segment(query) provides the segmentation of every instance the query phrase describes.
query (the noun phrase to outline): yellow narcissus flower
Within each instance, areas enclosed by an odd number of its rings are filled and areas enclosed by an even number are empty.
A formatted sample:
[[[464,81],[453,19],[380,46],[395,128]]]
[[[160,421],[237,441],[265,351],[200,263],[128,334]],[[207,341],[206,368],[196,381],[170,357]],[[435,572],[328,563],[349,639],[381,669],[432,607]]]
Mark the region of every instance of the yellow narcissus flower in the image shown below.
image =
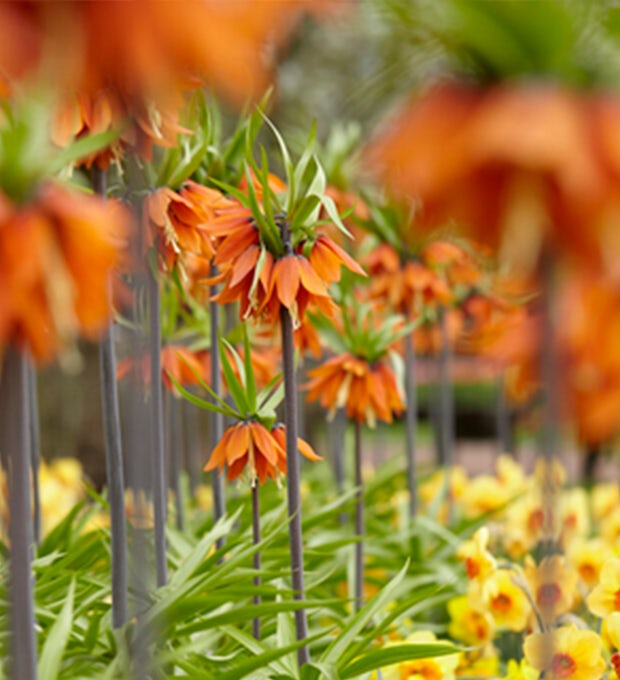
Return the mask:
[[[470,602],[474,608],[479,608],[491,614],[497,627],[517,632],[523,631],[526,627],[531,613],[531,608],[523,589],[515,582],[515,578],[508,570],[498,569],[489,576],[480,589],[470,591]]]
[[[468,645],[477,646],[484,644],[491,641],[493,637],[495,627],[493,619],[488,613],[479,611],[471,607],[467,596],[460,596],[450,600],[447,605],[448,612],[451,620],[448,629],[449,635],[454,639],[459,640]]]
[[[545,674],[545,680],[599,680],[606,669],[606,665],[602,655],[603,648],[601,639],[594,631],[578,629],[574,624],[555,629],[551,632],[530,634],[525,640],[524,645],[525,657],[532,667]]]
[[[459,660],[459,652],[434,658],[414,659],[394,664],[381,669],[383,680],[455,680],[455,673]],[[444,640],[437,640],[435,634],[429,631],[418,631],[408,636],[403,642],[407,644],[423,644],[437,642],[450,643]],[[384,648],[402,643],[394,643],[388,642]],[[377,680],[377,675],[373,673],[372,679]]]
[[[85,495],[82,479],[82,466],[78,460],[70,458],[58,458],[48,463],[41,461],[39,472],[40,501],[42,522],[42,535],[46,534],[64,518],[69,512]]]
[[[535,464],[534,475],[536,482],[540,487],[550,483],[555,489],[559,489],[566,482],[567,474],[566,469],[562,463],[555,457],[549,464],[543,459],[538,459]]]
[[[595,537],[587,540],[576,538],[571,541],[567,548],[567,558],[571,564],[575,567],[585,585],[589,588],[593,588],[598,582],[602,565],[608,560],[615,556],[613,549],[608,543],[599,537]]]
[[[609,648],[615,650],[620,650],[620,612],[613,612],[604,619],[601,628],[601,636]]]
[[[513,559],[517,559],[532,548],[542,539],[545,522],[545,510],[539,489],[534,488],[510,506],[510,510],[503,536],[503,546],[509,556]]]
[[[507,674],[503,680],[539,680],[540,675],[539,671],[531,667],[526,659],[522,659],[520,663],[512,659],[508,661],[507,670]]]
[[[563,546],[568,546],[575,537],[586,537],[590,532],[590,523],[589,502],[588,495],[583,488],[576,487],[562,492],[559,502],[560,508],[561,534]]]
[[[560,555],[554,555],[542,559],[538,566],[529,555],[525,560],[525,577],[535,602],[544,622],[549,623],[559,616],[568,612],[572,607],[574,600],[578,577],[576,570],[567,567],[565,558]]]
[[[492,645],[488,645],[482,650],[477,650],[461,654],[459,665],[456,671],[457,678],[461,677],[482,679],[485,678],[497,678],[499,671],[499,655],[497,650]]]
[[[508,455],[503,454],[498,457],[496,465],[496,472],[498,480],[503,486],[507,488],[511,497],[516,495],[525,491],[528,485],[528,480],[521,465]]]
[[[615,510],[620,506],[620,486],[616,483],[605,483],[595,485],[591,492],[591,502],[592,514],[594,519],[603,521]]]
[[[605,541],[617,546],[620,541],[620,505],[619,505],[605,517],[600,520],[600,532]]]
[[[502,484],[496,477],[489,475],[480,475],[471,480],[467,488],[467,493],[463,495],[462,502],[464,516],[468,518],[473,518],[489,512],[496,511],[510,500],[512,496],[510,489]]]
[[[489,531],[487,527],[482,527],[475,532],[470,540],[464,542],[458,549],[456,553],[457,558],[464,562],[466,572],[469,579],[483,582],[496,568],[497,563],[494,557],[487,548],[489,539]]]
[[[445,476],[446,472],[442,469],[435,472],[424,482],[420,485],[419,492],[420,498],[426,508],[431,506],[443,492],[445,487]],[[459,501],[462,497],[468,485],[468,479],[467,474],[463,467],[456,465],[451,468],[449,472],[450,478],[449,483],[451,496],[453,501]]]
[[[616,611],[620,611],[620,558],[613,558],[605,562],[601,570],[599,581],[598,585],[594,588],[586,600],[587,607],[595,615],[603,618]]]

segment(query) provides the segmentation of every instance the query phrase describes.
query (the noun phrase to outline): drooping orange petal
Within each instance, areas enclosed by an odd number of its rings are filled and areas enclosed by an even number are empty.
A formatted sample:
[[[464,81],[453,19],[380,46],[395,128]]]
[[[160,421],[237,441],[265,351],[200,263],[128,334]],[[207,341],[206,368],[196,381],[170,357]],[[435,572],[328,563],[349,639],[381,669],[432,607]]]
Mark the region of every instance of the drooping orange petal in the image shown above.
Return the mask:
[[[298,437],[297,442],[297,446],[300,453],[307,459],[313,462],[316,462],[322,460],[322,457],[317,454],[310,445],[304,440]]]
[[[276,261],[272,275],[275,281],[279,300],[287,309],[291,308],[297,296],[300,283],[300,270],[297,256],[293,255],[289,255],[281,258]]]

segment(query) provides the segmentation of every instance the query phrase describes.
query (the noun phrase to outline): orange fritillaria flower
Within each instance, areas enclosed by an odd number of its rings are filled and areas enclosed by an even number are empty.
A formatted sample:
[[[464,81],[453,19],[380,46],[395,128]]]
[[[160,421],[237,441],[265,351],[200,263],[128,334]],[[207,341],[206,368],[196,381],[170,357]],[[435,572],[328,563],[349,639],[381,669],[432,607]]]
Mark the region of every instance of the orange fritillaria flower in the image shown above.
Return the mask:
[[[195,353],[182,345],[168,344],[161,348],[161,379],[165,388],[176,395],[177,391],[171,377],[181,386],[199,384],[202,376],[206,375],[201,362]],[[151,363],[150,356],[147,352],[138,362],[133,358],[126,358],[118,362],[116,377],[118,381],[129,375],[139,377],[144,386],[148,387],[151,382]]]
[[[333,357],[308,373],[311,379],[304,387],[308,392],[307,401],[318,400],[323,407],[329,410],[331,417],[338,408],[344,407],[348,418],[373,426],[377,419],[388,423],[392,422],[394,415],[403,412],[405,407],[394,372],[385,360],[381,359],[370,363],[364,359],[348,353]]]
[[[229,427],[213,450],[204,470],[209,471],[217,469],[221,472],[228,465],[227,474],[229,481],[237,479],[247,467],[251,484],[259,483],[263,485],[268,478],[277,479],[286,474],[286,459],[285,430],[284,426],[277,426],[270,431],[257,421],[249,420]],[[298,439],[297,444],[300,453],[313,461],[321,459],[304,440]]]
[[[31,202],[17,206],[0,192],[0,348],[10,343],[28,347],[36,359],[50,360],[62,349],[72,345],[80,334],[93,340],[106,326],[112,312],[108,298],[108,278],[112,269],[120,260],[120,240],[127,231],[128,221],[125,211],[115,202],[103,202],[99,198],[72,192],[56,184],[49,182],[40,187]]]
[[[422,262],[414,259],[402,263],[396,250],[387,243],[382,243],[372,250],[363,262],[367,266],[370,279],[369,296],[374,299],[386,301],[393,309],[405,312],[419,313],[423,306],[435,304],[447,304],[452,300],[453,296],[446,282]]]
[[[614,232],[614,214],[620,177],[616,151],[620,120],[620,102],[616,96],[579,93],[551,84],[502,84],[487,88],[450,81],[433,87],[412,100],[371,144],[366,157],[368,165],[401,197],[418,197],[421,206],[415,223],[430,229],[454,219],[477,240],[495,247],[504,243],[512,257],[532,265],[542,242],[572,256],[601,262]],[[611,242],[617,249],[617,238]]]
[[[309,257],[305,257],[300,246],[296,252],[276,258],[261,244],[258,230],[253,223],[247,222],[226,230],[229,234],[220,242],[214,261],[221,269],[221,275],[209,282],[223,282],[222,291],[214,298],[220,303],[240,301],[240,318],[259,317],[266,322],[277,321],[281,306],[288,308],[296,328],[300,324],[308,305],[315,306],[328,316],[332,316],[335,308],[328,291],[328,285],[340,279],[341,274],[340,267],[344,266],[361,275],[365,275],[362,269],[349,255],[326,236],[321,234],[313,244]]]
[[[246,226],[249,212],[235,201],[226,198],[219,191],[202,186],[188,179],[178,192],[166,187],[161,187],[147,196],[144,201],[143,219],[150,229],[162,258],[165,269],[170,272],[178,265],[184,278],[204,278],[209,276],[211,264],[216,248],[215,237],[218,232],[214,225],[221,228],[223,221],[228,229],[239,224]]]
[[[152,0],[127,0],[120,2],[70,0],[50,3],[37,0],[17,0],[0,4],[0,97],[10,94],[15,84],[25,79],[46,84],[53,83],[59,99],[54,125],[54,137],[61,142],[91,132],[116,129],[122,136],[110,148],[89,157],[86,162],[104,168],[129,145],[148,161],[152,158],[152,146],[175,146],[178,132],[187,132],[179,123],[183,102],[182,93],[206,83],[231,104],[240,107],[262,96],[273,82],[277,49],[287,41],[305,13],[324,13],[337,4],[331,0],[294,0],[284,3],[243,0],[224,2],[217,0],[187,0],[182,4]]]

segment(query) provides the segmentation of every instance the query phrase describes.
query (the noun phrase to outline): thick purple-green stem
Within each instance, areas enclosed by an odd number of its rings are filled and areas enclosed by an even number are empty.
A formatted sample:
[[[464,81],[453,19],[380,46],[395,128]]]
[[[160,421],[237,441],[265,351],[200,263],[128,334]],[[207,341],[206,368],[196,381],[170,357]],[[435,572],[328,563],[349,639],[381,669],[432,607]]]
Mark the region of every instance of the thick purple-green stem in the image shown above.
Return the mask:
[[[253,543],[256,547],[260,542],[260,486],[255,479],[252,489],[252,521]],[[259,572],[261,568],[261,554],[259,550],[254,553],[253,560],[253,567],[256,572],[253,581],[254,587],[258,589],[261,584],[261,578]],[[260,617],[256,616],[253,620],[252,630],[254,638],[260,640]],[[254,605],[260,605],[261,601],[261,596],[257,592],[253,598]]]
[[[214,393],[220,396],[222,391],[220,365],[219,342],[219,334],[220,316],[219,303],[212,299],[210,305],[210,321],[211,365],[210,386]],[[212,481],[214,522],[217,522],[226,513],[225,496],[222,476],[213,472],[211,477]],[[210,437],[212,450],[221,439],[224,431],[224,421],[223,414],[216,412],[211,412],[211,428]],[[217,540],[216,548],[220,548],[226,543],[223,537]],[[218,272],[217,267],[211,264],[211,277],[216,276]],[[211,298],[218,292],[215,285],[211,290]]]
[[[542,481],[542,497],[544,524],[542,528],[543,534],[543,553],[549,554],[555,549],[554,544],[556,538],[553,525],[557,512],[558,490],[552,465],[558,451],[559,427],[559,412],[557,392],[557,382],[558,368],[555,350],[555,339],[557,335],[553,318],[553,281],[554,271],[552,255],[546,251],[541,258],[539,273],[541,292],[539,300],[541,321],[540,336],[540,367],[543,390],[542,415],[540,438],[540,456],[545,463]]]
[[[37,680],[37,653],[35,631],[33,593],[32,561],[33,539],[30,492],[30,456],[31,448],[29,424],[28,381],[27,359],[23,353],[10,346],[5,351],[4,360],[0,377],[0,445],[7,468],[8,505],[9,513],[8,535],[10,544],[10,559],[8,588],[10,632],[10,677],[16,680]]]
[[[31,468],[33,516],[33,525],[34,539],[36,544],[40,543],[41,529],[41,511],[39,478],[40,458],[40,438],[39,415],[36,370],[33,362],[30,358],[27,362],[28,366],[28,397],[30,442],[31,446],[30,456]]]
[[[454,434],[454,397],[451,376],[451,348],[447,325],[446,312],[445,307],[439,307],[439,320],[441,336],[441,343],[439,359],[440,401],[440,434],[442,442],[443,459],[439,462],[449,470],[453,462]]]
[[[282,305],[280,312],[283,372],[284,377],[287,473],[287,493],[289,524],[290,557],[294,598],[300,600],[304,599],[303,549],[301,523],[300,466],[297,442],[297,388],[294,358],[293,325],[289,310]],[[295,611],[296,638],[299,642],[307,637],[307,621],[305,608]],[[309,661],[308,647],[304,645],[298,649],[298,662],[300,667]]]
[[[364,519],[364,496],[362,470],[362,425],[357,419],[354,423],[354,483],[356,491],[355,498],[355,534],[357,540],[355,544],[354,590],[355,605],[355,609],[359,610],[363,605],[364,569],[364,552],[363,537],[365,532]]]
[[[181,402],[170,391],[166,391],[166,397],[167,433],[167,458],[169,466],[169,485],[174,495],[175,513],[175,522],[176,528],[180,531],[184,530],[184,519],[183,504],[181,495],[180,474],[180,465],[182,452],[183,438],[181,419]]]
[[[405,345],[405,387],[406,410],[405,414],[406,446],[407,478],[409,497],[409,515],[412,520],[417,514],[417,488],[416,455],[417,407],[416,360],[415,350],[413,346],[414,338],[414,330],[410,335],[404,339]]]
[[[159,283],[156,273],[148,268],[149,335],[150,369],[151,427],[152,443],[151,447],[153,478],[153,496],[156,575],[158,588],[167,584],[166,540],[165,533],[167,506],[167,487],[165,477],[165,463],[163,398],[161,374],[161,327]]]
[[[115,629],[122,626],[127,619],[127,542],[124,493],[125,489],[118,394],[116,375],[116,361],[114,347],[114,326],[110,324],[101,339],[99,347],[100,382],[108,496],[110,512],[111,560],[112,609],[112,624]],[[107,193],[107,177],[105,171],[94,166],[92,174],[93,191],[105,200]]]

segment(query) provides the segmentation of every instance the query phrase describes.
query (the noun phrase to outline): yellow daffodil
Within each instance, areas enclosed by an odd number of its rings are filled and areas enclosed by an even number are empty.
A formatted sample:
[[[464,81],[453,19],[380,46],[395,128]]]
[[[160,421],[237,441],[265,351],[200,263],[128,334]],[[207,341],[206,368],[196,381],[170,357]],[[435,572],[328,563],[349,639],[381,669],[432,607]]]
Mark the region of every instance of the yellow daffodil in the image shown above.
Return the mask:
[[[606,669],[606,665],[602,655],[602,640],[594,631],[578,629],[574,624],[555,629],[549,632],[531,634],[525,639],[524,646],[525,657],[532,667],[545,674],[545,680],[599,680]]]
[[[503,506],[510,500],[512,496],[510,488],[502,484],[495,476],[489,475],[480,475],[471,480],[467,489],[467,493],[462,497],[463,513],[466,518],[472,518],[477,517],[485,513],[496,511]]]
[[[542,559],[538,566],[530,556],[526,557],[525,568],[525,577],[535,602],[544,622],[549,623],[559,616],[568,612],[572,607],[579,574],[575,570],[567,566],[565,557],[558,555],[554,555]]]
[[[477,610],[470,606],[468,596],[460,596],[450,600],[447,605],[448,612],[451,620],[448,629],[450,636],[455,639],[459,640],[468,645],[476,646],[484,644],[491,641],[493,637],[495,627],[493,619],[488,613]]]
[[[614,557],[614,552],[610,544],[598,537],[588,539],[574,538],[569,544],[567,548],[567,557],[569,561],[577,570],[584,584],[589,588],[594,587],[598,582],[602,566],[605,561]]]
[[[491,614],[497,627],[517,632],[525,630],[531,613],[531,608],[523,589],[517,584],[515,575],[504,569],[497,569],[487,578],[479,592],[471,591],[469,596],[473,599],[471,603],[474,608],[480,607]]]
[[[496,568],[496,561],[494,557],[488,549],[489,531],[488,527],[482,527],[475,532],[470,540],[464,542],[457,551],[457,557],[464,562],[466,572],[469,579],[483,582]]]
[[[459,660],[459,653],[432,658],[415,659],[394,664],[381,669],[383,680],[454,680],[456,670]],[[403,642],[413,644],[438,642],[435,634],[429,631],[418,631],[408,636]],[[385,647],[397,644],[388,642]],[[376,680],[377,676],[373,675],[373,680]]]
[[[592,514],[594,519],[603,521],[615,510],[620,506],[620,486],[616,483],[602,483],[594,486],[591,492],[591,502]]]
[[[602,567],[598,584],[592,591],[586,600],[587,607],[595,615],[603,618],[616,611],[620,611],[620,558],[614,558],[606,561]]]

